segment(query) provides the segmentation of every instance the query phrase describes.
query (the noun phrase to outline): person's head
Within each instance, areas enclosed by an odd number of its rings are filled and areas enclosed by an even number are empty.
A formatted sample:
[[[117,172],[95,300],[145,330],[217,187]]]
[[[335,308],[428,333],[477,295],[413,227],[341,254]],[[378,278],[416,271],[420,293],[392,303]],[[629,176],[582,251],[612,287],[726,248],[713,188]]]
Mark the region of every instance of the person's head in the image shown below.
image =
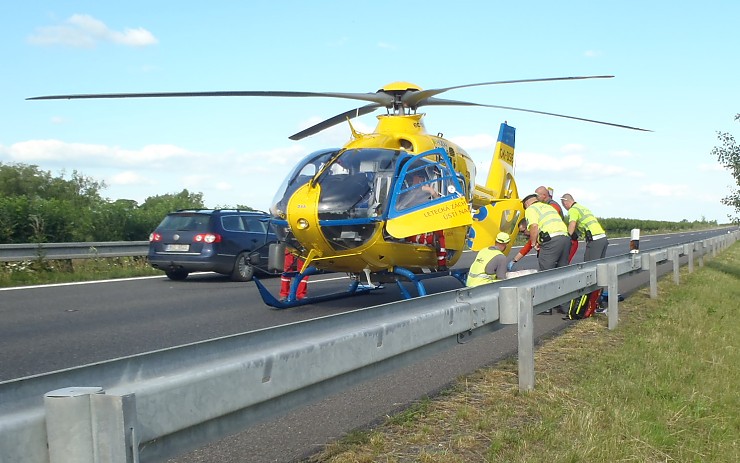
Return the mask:
[[[571,207],[575,202],[571,194],[565,193],[560,199],[561,203],[566,210],[569,210]]]
[[[522,202],[524,209],[526,209],[532,204],[538,201],[538,197],[537,194],[530,194],[523,198]]]
[[[519,232],[528,237],[530,236],[528,227],[528,223],[526,219],[524,219],[519,222],[518,229],[519,227]]]
[[[540,202],[547,202],[551,197],[548,188],[544,186],[539,186],[535,191],[535,193],[537,197]]]
[[[495,241],[495,245],[500,249],[505,249],[510,241],[510,235],[504,232],[499,232],[496,237]]]
[[[411,177],[411,184],[413,185],[417,185],[421,183],[425,180],[425,176],[423,174],[416,172],[418,173],[413,173]]]

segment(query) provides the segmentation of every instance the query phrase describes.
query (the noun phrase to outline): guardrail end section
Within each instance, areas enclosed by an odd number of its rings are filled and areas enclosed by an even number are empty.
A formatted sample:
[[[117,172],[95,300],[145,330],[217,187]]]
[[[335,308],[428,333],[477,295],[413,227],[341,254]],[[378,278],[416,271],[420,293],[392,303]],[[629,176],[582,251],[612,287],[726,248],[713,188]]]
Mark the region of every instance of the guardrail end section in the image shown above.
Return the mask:
[[[49,457],[50,463],[75,462],[88,463],[138,462],[138,443],[135,439],[136,417],[135,398],[134,394],[118,395],[106,395],[101,387],[70,387],[48,392],[44,397]]]

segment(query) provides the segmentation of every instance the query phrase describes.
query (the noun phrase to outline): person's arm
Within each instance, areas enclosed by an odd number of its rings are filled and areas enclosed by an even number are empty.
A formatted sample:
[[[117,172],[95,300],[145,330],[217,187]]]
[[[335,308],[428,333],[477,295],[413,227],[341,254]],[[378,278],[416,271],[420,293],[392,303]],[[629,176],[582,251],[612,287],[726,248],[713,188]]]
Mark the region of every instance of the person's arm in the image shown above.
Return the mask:
[[[571,220],[569,223],[568,228],[568,233],[571,237],[572,236],[576,229],[577,223],[575,220]]]
[[[513,259],[512,259],[515,264],[519,261],[531,251],[532,247],[532,243],[528,240],[523,246]]]
[[[497,255],[486,264],[485,270],[486,274],[495,275],[498,280],[502,280],[506,278],[507,267],[507,263],[508,259],[504,254]]]
[[[529,227],[530,236],[530,240],[531,246],[536,250],[540,249],[539,248],[538,239],[539,232],[539,228],[537,223],[532,223]]]
[[[431,197],[431,199],[435,199],[440,197],[441,196],[431,185],[427,184],[421,187],[422,190],[428,192]]]

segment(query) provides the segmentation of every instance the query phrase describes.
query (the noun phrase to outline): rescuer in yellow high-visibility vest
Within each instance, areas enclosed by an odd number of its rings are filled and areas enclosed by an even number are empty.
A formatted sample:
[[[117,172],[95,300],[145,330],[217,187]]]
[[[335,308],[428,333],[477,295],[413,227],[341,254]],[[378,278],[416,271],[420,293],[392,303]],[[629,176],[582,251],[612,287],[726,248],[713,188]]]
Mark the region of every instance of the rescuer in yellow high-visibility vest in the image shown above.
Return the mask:
[[[584,255],[584,262],[600,259],[605,257],[608,244],[608,240],[604,229],[590,210],[584,206],[575,202],[574,198],[570,194],[566,193],[561,198],[561,202],[563,206],[568,212],[568,218],[569,222],[568,229],[569,234],[573,234],[577,230],[584,235],[584,239],[586,243]],[[599,307],[599,301],[601,297],[601,289],[589,293],[588,304],[588,309],[584,312],[586,317],[594,312],[603,313]]]
[[[466,286],[473,287],[499,280],[505,279],[506,275],[508,258],[503,252],[510,240],[510,235],[504,232],[501,232],[497,234],[494,246],[482,249],[478,252],[474,261],[469,270],[466,282]]]
[[[567,265],[569,260],[569,253],[571,245],[567,227],[556,210],[551,205],[539,202],[536,194],[530,194],[522,200],[525,211],[525,217],[527,221],[532,245],[538,252],[539,271],[547,270]]]
[[[604,258],[608,244],[608,240],[604,229],[591,211],[584,206],[576,202],[570,194],[566,193],[561,198],[561,202],[568,212],[569,223],[568,230],[569,234],[573,234],[577,229],[579,233],[583,235],[586,243],[586,247],[584,257],[584,261],[589,261]]]

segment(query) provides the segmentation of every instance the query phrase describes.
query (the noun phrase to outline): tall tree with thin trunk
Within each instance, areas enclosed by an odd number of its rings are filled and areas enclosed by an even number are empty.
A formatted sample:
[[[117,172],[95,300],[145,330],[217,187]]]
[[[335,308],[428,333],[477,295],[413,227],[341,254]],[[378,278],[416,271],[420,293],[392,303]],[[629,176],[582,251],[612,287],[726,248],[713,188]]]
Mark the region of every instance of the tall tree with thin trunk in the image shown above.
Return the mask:
[[[728,217],[735,223],[740,223],[740,145],[737,144],[733,136],[729,133],[718,132],[718,139],[722,142],[722,146],[718,146],[712,149],[711,155],[716,156],[721,165],[729,170],[737,183],[738,189],[733,192],[721,200],[722,204],[734,207],[736,215]],[[740,114],[736,114],[735,121],[740,121]]]

